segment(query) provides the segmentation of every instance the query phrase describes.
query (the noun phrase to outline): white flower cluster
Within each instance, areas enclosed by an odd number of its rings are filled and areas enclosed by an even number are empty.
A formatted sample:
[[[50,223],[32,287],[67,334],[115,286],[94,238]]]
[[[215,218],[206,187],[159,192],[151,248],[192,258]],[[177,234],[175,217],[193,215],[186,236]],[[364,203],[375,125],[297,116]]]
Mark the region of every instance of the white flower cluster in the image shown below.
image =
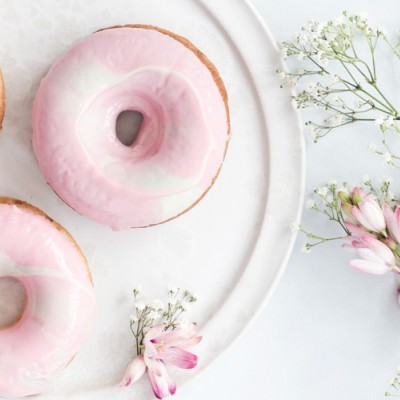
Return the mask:
[[[388,383],[391,388],[391,390],[393,390],[398,393],[400,393],[400,367],[397,367],[395,370],[395,376],[388,381]],[[397,394],[397,395],[391,392],[387,391],[385,393],[385,397],[398,398],[400,398],[400,394]]]
[[[370,25],[366,16],[361,14],[351,15],[346,12],[329,22],[308,21],[295,36],[293,40],[281,43],[283,57],[294,59],[294,70],[277,70],[282,80],[282,87],[288,86],[297,88],[297,93],[293,98],[294,105],[300,109],[312,107],[322,109],[328,114],[319,122],[309,121],[305,123],[309,127],[312,140],[316,142],[334,129],[357,121],[370,121],[375,122],[382,132],[389,131],[400,132],[400,113],[377,83],[376,48],[379,42],[384,42],[400,59],[400,47],[391,44],[383,28],[374,29]],[[391,150],[387,148],[385,143],[384,149],[373,152],[382,155],[389,164],[393,164],[398,159]],[[370,53],[363,60],[364,49],[368,49]]]

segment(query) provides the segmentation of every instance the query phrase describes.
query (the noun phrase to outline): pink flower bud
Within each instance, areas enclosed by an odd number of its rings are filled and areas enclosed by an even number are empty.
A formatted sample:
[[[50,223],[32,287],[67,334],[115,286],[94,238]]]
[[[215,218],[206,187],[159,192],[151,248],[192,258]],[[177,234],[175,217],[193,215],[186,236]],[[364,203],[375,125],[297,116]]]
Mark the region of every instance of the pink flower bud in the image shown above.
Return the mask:
[[[353,205],[351,212],[353,216],[357,221],[360,224],[369,230],[375,232],[379,233],[383,233],[386,228],[386,224],[385,217],[381,208],[375,199],[372,198],[372,196],[364,196],[361,201],[359,201],[357,205]]]

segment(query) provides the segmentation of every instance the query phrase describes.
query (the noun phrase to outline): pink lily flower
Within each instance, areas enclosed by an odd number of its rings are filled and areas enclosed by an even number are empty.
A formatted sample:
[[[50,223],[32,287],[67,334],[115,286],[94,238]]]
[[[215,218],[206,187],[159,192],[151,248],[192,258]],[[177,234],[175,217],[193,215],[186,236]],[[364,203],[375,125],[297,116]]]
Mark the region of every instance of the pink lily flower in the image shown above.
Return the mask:
[[[363,272],[380,275],[390,271],[396,266],[396,260],[395,256],[389,247],[380,241],[370,236],[363,236],[359,237],[355,237],[351,243],[351,246],[355,249],[357,254],[362,258],[349,261],[351,266]]]
[[[161,324],[155,326],[148,331],[143,340],[144,351],[142,355],[137,356],[128,367],[122,380],[119,386],[128,386],[135,382],[142,377],[147,370],[150,382],[155,396],[159,399],[175,394],[177,387],[167,371],[166,365],[173,365],[185,369],[189,369],[193,368],[197,365],[198,359],[196,355],[186,350],[187,348],[195,345],[201,341],[202,337],[198,335],[195,329],[196,325],[192,323],[186,327],[180,327],[173,330],[165,330],[165,325]]]
[[[120,386],[128,386],[140,379],[144,374],[145,373],[147,368],[142,355],[138,355],[128,366],[127,369],[123,378],[120,383]]]
[[[173,365],[180,368],[189,369],[194,368],[197,364],[198,359],[196,355],[186,350],[186,348],[193,346],[201,341],[201,336],[198,336],[195,330],[195,324],[173,330],[164,330],[165,326],[162,323],[149,330],[143,341],[145,347],[144,354],[144,360],[147,366],[150,380],[154,394],[157,398],[161,399],[175,393],[176,387],[166,370],[165,365]]]
[[[395,241],[400,244],[400,208],[398,205],[395,210],[394,212],[391,207],[385,203],[383,207],[383,211],[385,218],[390,237]]]

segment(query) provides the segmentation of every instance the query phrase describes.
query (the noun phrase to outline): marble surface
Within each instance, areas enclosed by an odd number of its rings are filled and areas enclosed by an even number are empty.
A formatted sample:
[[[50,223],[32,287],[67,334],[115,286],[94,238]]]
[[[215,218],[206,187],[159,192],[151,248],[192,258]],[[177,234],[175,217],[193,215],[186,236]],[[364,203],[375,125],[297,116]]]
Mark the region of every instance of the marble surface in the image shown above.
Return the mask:
[[[268,399],[278,400],[383,399],[394,370],[400,363],[400,309],[395,300],[396,285],[392,276],[379,277],[366,275],[351,269],[347,263],[351,255],[342,250],[337,242],[316,249],[310,254],[300,253],[306,239],[300,235],[284,275],[275,293],[258,318],[240,338],[226,355],[211,366],[189,386],[177,395],[176,399],[219,399],[223,400]],[[400,173],[383,164],[382,160],[368,152],[368,145],[371,140],[379,143],[379,133],[375,126],[363,125],[337,131],[316,145],[307,139],[307,171],[306,196],[331,178],[357,183],[365,173],[378,179],[389,174],[396,184],[400,179]],[[374,25],[386,27],[392,33],[399,33],[400,8],[397,1],[344,0],[322,2],[315,0],[292,1],[253,0],[277,41],[290,39],[308,19],[325,20],[336,17],[343,10],[367,13]],[[330,225],[305,210],[303,217],[303,224],[319,232],[332,232]],[[396,76],[396,65],[386,65],[382,81],[389,88],[400,83],[390,82],[389,76]],[[399,91],[393,90],[393,99],[399,104]]]

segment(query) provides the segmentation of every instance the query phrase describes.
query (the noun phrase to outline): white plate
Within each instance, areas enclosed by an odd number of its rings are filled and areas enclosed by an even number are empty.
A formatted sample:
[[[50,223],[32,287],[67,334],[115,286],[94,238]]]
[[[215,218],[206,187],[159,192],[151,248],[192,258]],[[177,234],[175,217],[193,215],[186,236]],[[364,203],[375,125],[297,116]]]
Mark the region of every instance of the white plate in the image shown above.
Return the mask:
[[[288,92],[280,89],[275,70],[280,67],[280,58],[273,40],[249,1],[233,0],[152,0],[76,1],[24,0],[16,1],[0,0],[1,17],[0,34],[0,63],[5,77],[7,92],[7,112],[0,144],[0,194],[24,199],[38,206],[70,230],[87,256],[93,273],[99,308],[98,324],[94,336],[55,383],[47,398],[129,398],[146,399],[152,397],[146,378],[127,389],[115,388],[127,364],[134,355],[133,339],[127,322],[133,306],[131,290],[140,284],[150,299],[164,296],[169,283],[199,293],[200,300],[189,315],[199,322],[204,340],[196,350],[200,358],[199,366],[193,371],[173,370],[172,374],[180,385],[204,369],[232,343],[249,323],[271,293],[283,270],[295,238],[288,225],[299,217],[304,181],[304,155],[300,124]],[[188,38],[214,62],[222,75],[228,90],[232,122],[232,138],[222,172],[209,194],[190,212],[169,223],[150,228],[116,232],[87,220],[64,205],[46,184],[39,172],[31,146],[30,114],[33,99],[40,80],[54,60],[78,39],[102,27],[127,23],[147,23],[166,28]]]

